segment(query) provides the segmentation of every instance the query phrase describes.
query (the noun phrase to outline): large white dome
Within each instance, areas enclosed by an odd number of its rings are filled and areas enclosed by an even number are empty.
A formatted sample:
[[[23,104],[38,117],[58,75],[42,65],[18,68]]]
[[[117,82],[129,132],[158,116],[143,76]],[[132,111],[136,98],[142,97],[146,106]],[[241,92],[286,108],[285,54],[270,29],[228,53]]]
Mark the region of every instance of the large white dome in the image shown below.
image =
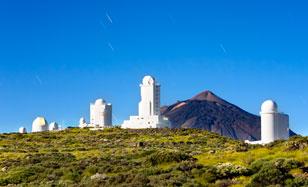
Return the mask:
[[[263,103],[261,107],[261,112],[278,112],[278,106],[276,102],[272,100],[267,100],[264,102]]]
[[[148,75],[144,77],[142,83],[144,85],[154,84],[155,83],[155,79],[151,76]]]
[[[43,117],[38,117],[33,121],[32,128],[32,132],[37,132],[48,131],[48,124],[45,118]]]

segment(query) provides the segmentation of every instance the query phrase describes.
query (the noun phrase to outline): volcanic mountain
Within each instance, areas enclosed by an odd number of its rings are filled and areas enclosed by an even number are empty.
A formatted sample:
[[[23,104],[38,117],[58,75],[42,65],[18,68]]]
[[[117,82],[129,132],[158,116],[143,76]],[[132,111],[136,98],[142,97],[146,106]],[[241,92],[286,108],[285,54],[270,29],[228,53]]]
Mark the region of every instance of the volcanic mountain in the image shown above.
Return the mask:
[[[256,115],[249,113],[238,107],[220,98],[210,91],[205,91],[189,99],[184,101],[180,101],[172,105],[161,108],[162,115],[168,117],[171,123],[171,128],[198,128],[203,129],[236,139],[249,140],[256,140],[260,139],[261,130],[261,126],[260,117]]]

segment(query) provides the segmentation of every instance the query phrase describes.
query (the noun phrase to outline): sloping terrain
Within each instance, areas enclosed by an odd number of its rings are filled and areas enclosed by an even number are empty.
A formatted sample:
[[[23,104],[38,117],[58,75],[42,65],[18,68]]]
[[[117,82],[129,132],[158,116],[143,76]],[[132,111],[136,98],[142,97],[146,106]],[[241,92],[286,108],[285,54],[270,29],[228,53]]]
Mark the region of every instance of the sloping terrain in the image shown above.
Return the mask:
[[[69,129],[62,131],[25,134],[0,134],[0,186],[95,186],[192,186],[266,186],[270,185],[291,186],[308,186],[308,137],[294,137],[287,141],[278,141],[266,146],[256,145],[251,145],[199,129],[153,129],[133,130],[114,128],[99,131],[92,131],[88,129]]]
[[[224,100],[217,96],[213,93],[209,91],[205,91],[197,95],[190,99],[184,101],[180,101],[172,105],[162,108],[162,115],[168,117],[171,122],[173,128],[197,128],[215,132],[221,135],[230,137],[235,139],[250,140],[259,140],[261,131],[260,117],[247,112],[236,106]]]

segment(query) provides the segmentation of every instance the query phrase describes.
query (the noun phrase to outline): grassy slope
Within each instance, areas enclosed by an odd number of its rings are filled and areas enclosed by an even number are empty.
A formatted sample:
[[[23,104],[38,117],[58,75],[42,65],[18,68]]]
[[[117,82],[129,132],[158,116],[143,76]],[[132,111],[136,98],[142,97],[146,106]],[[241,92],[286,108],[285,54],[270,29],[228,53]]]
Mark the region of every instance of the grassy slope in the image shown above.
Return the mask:
[[[193,129],[156,129],[134,130],[124,130],[116,128],[112,128],[101,131],[91,131],[87,129],[70,129],[59,132],[50,132],[26,134],[0,134],[0,185],[16,184],[32,186],[50,186],[54,185],[65,186],[179,186],[262,186],[272,184],[279,184],[285,186],[308,186],[308,137],[295,137],[287,141],[278,141],[266,146],[249,145],[205,131]]]

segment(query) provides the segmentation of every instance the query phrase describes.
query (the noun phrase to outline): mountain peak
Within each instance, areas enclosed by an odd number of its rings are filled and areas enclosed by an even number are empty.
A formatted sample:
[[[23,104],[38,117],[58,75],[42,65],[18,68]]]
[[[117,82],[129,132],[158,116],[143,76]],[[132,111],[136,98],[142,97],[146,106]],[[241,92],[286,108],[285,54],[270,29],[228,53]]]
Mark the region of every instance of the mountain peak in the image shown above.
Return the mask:
[[[214,98],[218,97],[212,92],[208,90],[206,90],[198,94],[192,98],[190,99],[193,100],[209,100],[213,98]]]
[[[227,102],[216,95],[211,91],[207,90],[204,91],[196,95],[189,100],[207,101],[216,102],[222,104],[226,104]]]

